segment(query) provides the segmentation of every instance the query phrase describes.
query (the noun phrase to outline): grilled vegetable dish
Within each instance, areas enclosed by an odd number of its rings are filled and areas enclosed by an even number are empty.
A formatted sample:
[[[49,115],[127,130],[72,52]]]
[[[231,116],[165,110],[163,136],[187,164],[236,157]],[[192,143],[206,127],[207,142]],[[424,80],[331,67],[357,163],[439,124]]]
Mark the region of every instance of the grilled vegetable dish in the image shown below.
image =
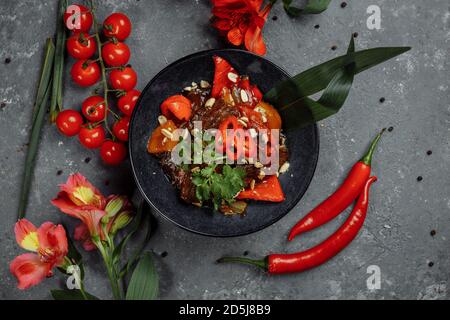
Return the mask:
[[[281,130],[282,124],[280,116],[275,108],[262,100],[263,95],[256,85],[251,84],[249,77],[240,74],[223,58],[214,56],[215,71],[213,85],[204,80],[190,85],[182,90],[182,93],[168,97],[161,105],[161,114],[158,118],[159,126],[152,132],[147,145],[148,152],[158,158],[164,171],[175,187],[179,190],[180,198],[186,202],[198,206],[210,206],[226,215],[243,214],[247,207],[247,200],[278,202],[284,201],[285,197],[278,179],[279,174],[287,171],[289,167],[286,140]]]

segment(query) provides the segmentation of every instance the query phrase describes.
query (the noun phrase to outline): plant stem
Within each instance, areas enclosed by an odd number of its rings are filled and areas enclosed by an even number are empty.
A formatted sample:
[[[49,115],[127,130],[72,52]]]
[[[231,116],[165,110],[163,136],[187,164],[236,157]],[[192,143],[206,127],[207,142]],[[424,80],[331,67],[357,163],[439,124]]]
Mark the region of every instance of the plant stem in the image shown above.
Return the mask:
[[[104,261],[111,287],[114,299],[119,300],[123,298],[122,291],[119,282],[113,263],[112,258],[112,254],[114,247],[110,248],[109,245],[106,249],[100,240],[94,241],[101,254]]]

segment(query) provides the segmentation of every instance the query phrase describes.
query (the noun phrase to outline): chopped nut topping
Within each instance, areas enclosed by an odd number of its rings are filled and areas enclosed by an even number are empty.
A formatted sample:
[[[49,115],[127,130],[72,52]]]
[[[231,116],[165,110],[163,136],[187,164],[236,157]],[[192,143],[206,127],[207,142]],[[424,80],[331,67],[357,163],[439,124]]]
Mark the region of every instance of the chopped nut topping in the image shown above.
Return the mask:
[[[289,162],[286,162],[280,167],[279,172],[280,173],[284,173],[288,171],[290,165]]]
[[[188,86],[186,87],[182,90],[190,92],[192,89],[192,87]]]
[[[208,81],[202,80],[201,79],[200,86],[201,88],[205,89],[210,87],[210,83]]]
[[[206,108],[210,108],[214,105],[216,100],[214,99],[216,98],[212,98],[212,97],[210,98],[206,101],[205,106]]]
[[[234,83],[236,83],[238,79],[238,75],[234,73],[230,72],[229,72],[227,76],[228,76],[228,79]]]
[[[162,129],[161,132],[164,136],[172,140],[173,136],[173,135],[170,131],[166,129]]]
[[[247,101],[248,103],[249,99],[247,93],[246,94],[245,90],[241,90],[240,93],[241,98],[242,102],[246,103]]]
[[[257,168],[261,168],[265,166],[261,163],[261,162],[258,161],[253,165]]]
[[[250,189],[253,190],[255,186],[255,182],[256,182],[253,178],[250,183]]]
[[[247,122],[243,121],[241,117],[239,120],[238,118],[238,123],[242,125],[243,127],[247,127]]]
[[[158,121],[160,125],[162,125],[166,123],[167,122],[167,118],[163,115],[159,115],[161,116],[158,116]]]

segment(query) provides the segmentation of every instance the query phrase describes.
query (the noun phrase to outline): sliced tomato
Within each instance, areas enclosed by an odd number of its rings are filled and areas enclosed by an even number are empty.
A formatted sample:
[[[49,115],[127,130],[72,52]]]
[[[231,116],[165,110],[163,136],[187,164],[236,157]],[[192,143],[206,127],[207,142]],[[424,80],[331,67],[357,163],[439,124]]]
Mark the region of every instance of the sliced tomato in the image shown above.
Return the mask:
[[[233,84],[237,83],[239,76],[235,69],[224,59],[218,56],[213,57],[215,67],[215,71],[212,90],[211,92],[211,96],[216,98],[219,97],[224,87],[231,88]],[[232,79],[236,79],[236,81],[230,80]],[[229,75],[231,72],[231,79]]]
[[[164,129],[172,133],[177,129],[177,128],[174,122],[169,120],[163,124],[156,128],[152,133],[151,137],[148,142],[147,147],[148,152],[154,154],[171,151],[178,143],[178,141],[174,141],[165,135],[164,135],[162,130]]]
[[[285,196],[283,192],[277,176],[273,175],[266,178],[261,182],[255,185],[254,189],[247,189],[242,191],[238,194],[237,199],[248,199],[261,201],[280,202],[285,201]]]
[[[180,120],[188,121],[191,116],[192,108],[191,101],[185,97],[181,95],[175,95],[166,99],[161,105],[161,111],[163,115],[169,118],[173,116]]]

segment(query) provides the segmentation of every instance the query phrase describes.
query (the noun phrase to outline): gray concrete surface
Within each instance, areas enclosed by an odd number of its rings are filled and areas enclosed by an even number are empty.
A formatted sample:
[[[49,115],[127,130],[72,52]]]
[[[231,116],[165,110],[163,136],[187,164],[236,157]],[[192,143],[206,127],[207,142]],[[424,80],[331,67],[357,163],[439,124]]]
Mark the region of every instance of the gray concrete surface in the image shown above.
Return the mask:
[[[278,3],[273,11],[264,31],[268,49],[267,57],[293,74],[343,53],[352,32],[358,32],[357,47],[410,45],[414,50],[358,76],[346,105],[338,115],[320,123],[321,142],[319,163],[314,179],[304,198],[292,212],[273,226],[252,235],[229,239],[213,239],[188,233],[157,216],[158,227],[147,248],[156,252],[161,281],[161,298],[236,299],[427,299],[450,298],[450,237],[449,138],[450,134],[449,69],[450,14],[448,1],[444,0],[383,0],[348,1],[347,8],[340,8],[340,1],[333,1],[328,10],[322,14],[289,19]],[[19,187],[25,155],[33,103],[45,39],[54,32],[56,1],[4,0],[0,2],[0,145],[0,216],[0,298],[5,299],[50,299],[49,290],[63,285],[65,277],[58,275],[29,290],[21,292],[9,272],[9,262],[22,251],[15,242],[12,230],[16,217]],[[380,179],[373,189],[368,217],[362,232],[347,249],[330,262],[311,271],[289,276],[269,276],[245,266],[213,264],[223,254],[241,254],[247,250],[250,256],[259,257],[265,253],[301,250],[326,238],[344,220],[344,216],[316,231],[306,234],[293,243],[286,244],[285,235],[294,223],[334,190],[380,128],[390,126],[394,129],[385,135],[375,156],[373,171]],[[120,0],[101,0],[99,14],[102,19],[115,10],[127,13],[134,23],[133,33],[127,42],[132,49],[132,64],[139,72],[140,89],[165,65],[190,53],[223,46],[208,25],[210,5],[208,0]],[[117,170],[102,166],[96,151],[87,151],[74,139],[63,138],[54,127],[47,125],[43,132],[27,217],[38,225],[46,220],[62,221],[73,227],[76,223],[48,203],[69,173],[80,171],[105,192],[133,193],[133,185],[128,163]],[[86,289],[101,298],[110,298],[104,271],[95,253],[85,253],[87,268]],[[68,108],[78,108],[88,91],[75,87],[66,76],[64,101]],[[380,5],[382,15],[381,30],[368,30],[366,8],[372,4]],[[381,268],[381,290],[369,290],[366,285],[367,269],[372,264]],[[163,252],[169,253],[164,258],[159,255]]]

